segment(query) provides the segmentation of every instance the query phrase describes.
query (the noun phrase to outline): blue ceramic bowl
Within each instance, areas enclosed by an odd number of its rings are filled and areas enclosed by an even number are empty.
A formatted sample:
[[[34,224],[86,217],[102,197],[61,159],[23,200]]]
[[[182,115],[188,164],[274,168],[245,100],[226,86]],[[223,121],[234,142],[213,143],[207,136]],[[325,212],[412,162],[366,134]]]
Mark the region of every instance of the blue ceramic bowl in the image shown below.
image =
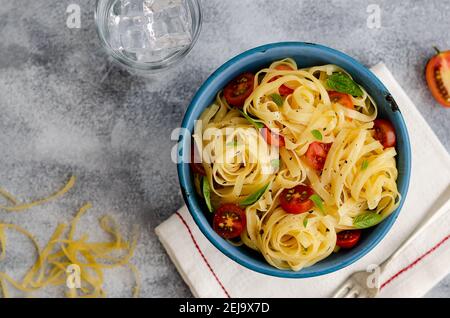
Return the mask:
[[[200,88],[188,108],[181,126],[187,131],[180,137],[178,173],[182,192],[188,208],[199,228],[212,244],[227,256],[243,266],[257,272],[273,276],[287,278],[307,278],[327,274],[341,269],[358,260],[374,248],[385,236],[397,218],[406,197],[410,178],[411,158],[410,144],[406,126],[397,105],[389,92],[376,76],[354,59],[338,51],[321,45],[298,42],[286,42],[266,45],[249,50],[230,60],[213,73]],[[217,235],[213,230],[211,224],[211,214],[208,213],[203,201],[196,193],[189,164],[190,148],[190,134],[193,130],[194,122],[200,116],[204,109],[212,103],[218,91],[222,89],[227,83],[240,74],[247,71],[256,71],[268,66],[274,61],[288,57],[294,58],[300,68],[329,64],[336,64],[349,72],[358,83],[362,84],[378,105],[379,109],[379,117],[389,119],[395,127],[398,141],[397,148],[398,155],[397,164],[399,172],[398,181],[398,187],[402,197],[399,207],[383,222],[377,226],[365,231],[361,241],[355,248],[334,254],[314,265],[298,272],[277,269],[268,264],[260,254],[246,247],[235,247]]]

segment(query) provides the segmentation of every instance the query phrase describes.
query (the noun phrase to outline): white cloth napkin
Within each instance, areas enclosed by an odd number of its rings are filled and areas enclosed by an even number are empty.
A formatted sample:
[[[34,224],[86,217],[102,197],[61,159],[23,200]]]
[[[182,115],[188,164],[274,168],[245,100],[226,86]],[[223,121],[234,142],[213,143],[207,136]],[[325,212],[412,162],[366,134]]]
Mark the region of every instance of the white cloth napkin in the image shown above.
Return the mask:
[[[412,232],[428,213],[433,212],[433,207],[450,199],[450,156],[434,134],[410,99],[395,80],[384,64],[379,64],[372,69],[389,90],[397,102],[405,119],[411,139],[413,163],[409,193],[400,215],[395,224],[379,245],[373,250],[357,262],[337,272],[318,277],[305,279],[284,279],[267,276],[251,271],[229,259],[217,249],[203,236],[190,215],[186,207],[181,208],[178,212],[156,228],[156,233],[181,275],[196,297],[232,297],[236,298],[251,297],[329,297],[354,271],[365,270],[369,264],[378,264],[391,254]],[[383,285],[380,297],[421,297],[450,272],[450,213],[447,212],[443,217],[433,224],[388,266],[381,279]]]

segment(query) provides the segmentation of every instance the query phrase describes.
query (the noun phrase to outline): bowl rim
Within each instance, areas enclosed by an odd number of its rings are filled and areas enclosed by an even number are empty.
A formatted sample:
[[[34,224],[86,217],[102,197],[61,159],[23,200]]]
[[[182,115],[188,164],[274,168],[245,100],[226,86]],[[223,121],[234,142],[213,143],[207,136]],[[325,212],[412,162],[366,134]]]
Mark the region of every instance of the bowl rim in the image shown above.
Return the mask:
[[[247,269],[270,276],[282,278],[309,278],[329,274],[344,268],[357,261],[374,249],[386,235],[390,230],[398,217],[406,198],[409,188],[411,169],[411,146],[406,124],[400,111],[396,111],[398,122],[401,127],[400,136],[404,143],[406,150],[404,164],[404,177],[403,188],[398,190],[402,195],[399,205],[393,213],[380,224],[378,226],[382,226],[381,230],[375,238],[368,242],[360,251],[339,263],[317,271],[304,273],[301,271],[284,270],[273,267],[267,263],[268,266],[263,266],[257,263],[249,256],[239,257],[229,250],[228,243],[215,234],[211,225],[205,219],[201,219],[199,214],[204,214],[201,208],[197,206],[186,190],[191,181],[187,170],[189,170],[188,165],[183,162],[184,152],[183,152],[185,141],[181,135],[179,141],[177,170],[182,194],[186,205],[195,222],[205,237],[219,250],[226,256]],[[279,42],[267,44],[250,49],[232,58],[215,70],[201,86],[193,98],[186,111],[181,126],[182,129],[187,129],[191,120],[192,114],[201,97],[206,94],[210,86],[223,72],[236,63],[255,54],[264,53],[272,49],[278,49],[284,47],[295,47],[299,48],[306,47],[313,47],[338,56],[351,63],[361,71],[370,77],[375,85],[382,88],[385,92],[389,93],[389,91],[385,86],[369,69],[353,58],[344,53],[326,46],[313,43],[312,42]]]

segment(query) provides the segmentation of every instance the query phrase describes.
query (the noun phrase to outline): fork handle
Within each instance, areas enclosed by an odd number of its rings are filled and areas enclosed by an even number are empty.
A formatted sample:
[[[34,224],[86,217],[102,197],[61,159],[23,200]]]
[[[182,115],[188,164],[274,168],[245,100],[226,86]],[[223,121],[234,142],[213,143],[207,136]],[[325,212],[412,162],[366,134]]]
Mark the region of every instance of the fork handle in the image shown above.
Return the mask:
[[[414,239],[418,237],[427,226],[434,222],[447,212],[450,210],[450,201],[446,195],[443,200],[445,200],[443,204],[440,205],[440,207],[427,217],[426,221],[418,225],[418,227],[414,230],[413,234],[398,247],[396,251],[381,264],[380,263],[381,272],[383,272],[387,265],[405,249]]]

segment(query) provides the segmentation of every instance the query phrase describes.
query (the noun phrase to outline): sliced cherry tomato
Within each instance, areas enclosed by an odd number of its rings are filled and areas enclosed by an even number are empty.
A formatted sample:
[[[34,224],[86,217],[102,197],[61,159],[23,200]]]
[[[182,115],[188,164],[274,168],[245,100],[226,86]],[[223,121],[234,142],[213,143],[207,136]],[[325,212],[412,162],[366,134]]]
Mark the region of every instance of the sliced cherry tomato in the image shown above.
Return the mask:
[[[303,185],[299,185],[291,189],[287,189],[283,190],[280,196],[280,205],[287,213],[296,214],[307,212],[314,206],[314,202],[309,198],[314,194],[314,190],[311,187]]]
[[[279,92],[281,96],[286,96],[291,94],[295,91],[285,85],[281,85],[279,89]],[[293,70],[290,66],[283,64],[282,64],[275,67],[276,70]],[[272,82],[280,78],[282,76],[276,76],[269,81],[270,82]]]
[[[277,66],[274,68],[277,70],[292,70],[294,69],[290,66],[286,64],[281,64]]]
[[[190,166],[193,172],[202,176],[206,176],[206,173],[204,168],[202,164],[197,162],[195,162],[195,158],[199,158],[198,152],[196,147],[195,147],[193,143],[192,142],[191,151],[191,157]]]
[[[230,82],[224,89],[224,96],[227,101],[230,105],[235,107],[242,108],[244,104],[246,99],[250,96],[253,91],[254,87],[254,74],[250,73],[244,73],[239,76]]]
[[[235,204],[223,204],[216,210],[213,221],[213,227],[214,231],[224,238],[229,239],[236,238],[240,236],[244,229],[246,225],[246,218],[244,210]]]
[[[383,119],[376,119],[374,122],[374,129],[375,131],[374,138],[378,140],[382,144],[384,148],[395,147],[396,145],[396,136],[395,129],[390,121]]]
[[[347,249],[354,247],[357,244],[360,239],[361,235],[361,230],[348,230],[340,232],[337,235],[337,240],[336,245],[342,248]]]
[[[330,143],[326,144],[328,143],[313,142],[309,147],[306,153],[306,158],[310,166],[314,168],[316,170],[321,171],[324,167],[328,153],[330,149],[332,144]]]
[[[426,70],[426,79],[431,92],[434,97],[439,103],[445,107],[450,107],[450,51],[441,52],[437,49],[438,54],[431,58],[427,65]]]
[[[285,146],[285,140],[283,136],[279,134],[277,134],[272,131],[266,126],[267,127],[265,127],[261,129],[261,133],[267,144],[272,145],[276,147],[280,148]]]
[[[334,91],[328,91],[329,96],[332,103],[338,103],[345,107],[350,109],[354,109],[354,105],[350,95],[348,94],[338,92]]]

